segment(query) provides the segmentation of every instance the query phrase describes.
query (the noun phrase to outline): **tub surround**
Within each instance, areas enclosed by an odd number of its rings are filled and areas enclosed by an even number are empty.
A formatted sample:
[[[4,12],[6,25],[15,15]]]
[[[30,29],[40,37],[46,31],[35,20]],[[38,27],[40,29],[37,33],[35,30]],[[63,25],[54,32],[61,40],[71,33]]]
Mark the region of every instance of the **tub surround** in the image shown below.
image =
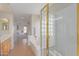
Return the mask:
[[[29,39],[28,42],[29,44],[27,45],[31,46],[33,51],[34,51],[35,55],[40,55],[40,51],[41,53],[40,48],[40,43],[37,39],[36,40],[34,36],[29,35],[28,38]]]

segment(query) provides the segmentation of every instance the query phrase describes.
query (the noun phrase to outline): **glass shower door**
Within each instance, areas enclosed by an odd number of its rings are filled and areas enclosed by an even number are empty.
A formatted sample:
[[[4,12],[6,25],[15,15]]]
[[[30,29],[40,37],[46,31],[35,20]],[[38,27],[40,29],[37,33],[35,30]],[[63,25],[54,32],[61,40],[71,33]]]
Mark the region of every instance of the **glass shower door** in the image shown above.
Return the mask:
[[[49,42],[48,40],[49,44],[49,55],[52,56],[62,56],[60,55],[67,56],[74,56],[78,53],[76,53],[77,48],[76,50],[77,45],[76,42],[77,38],[76,27],[76,4],[70,3],[69,4],[63,3],[64,4],[59,3],[55,3],[53,4],[49,4],[49,17],[48,15],[49,19],[48,25],[49,29],[48,27],[49,33],[48,31],[49,35],[49,40],[48,38]]]
[[[41,55],[45,56],[48,55],[48,3],[41,11],[41,23],[40,21],[41,25]]]

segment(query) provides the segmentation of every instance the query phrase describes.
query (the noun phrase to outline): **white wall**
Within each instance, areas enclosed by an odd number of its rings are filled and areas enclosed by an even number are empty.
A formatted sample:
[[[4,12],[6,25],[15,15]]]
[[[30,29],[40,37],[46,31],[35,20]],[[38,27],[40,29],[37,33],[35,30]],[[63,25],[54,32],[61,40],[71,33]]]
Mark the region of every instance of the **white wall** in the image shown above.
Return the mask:
[[[40,44],[40,16],[38,15],[32,15],[32,35],[33,39],[31,39],[31,42],[33,45],[34,46],[33,49],[36,49],[35,52],[36,55],[41,55]]]
[[[38,15],[32,15],[32,35],[38,36],[36,37],[39,38],[40,38],[40,16]],[[35,30],[35,34],[34,32]]]
[[[55,46],[58,51],[63,55],[67,55],[65,56],[69,55],[73,55],[73,56],[77,54],[76,52],[77,48],[76,50],[77,46],[77,38],[76,25],[76,4],[71,4],[71,5],[59,11],[55,14],[53,15],[57,18],[58,17],[62,17],[62,19],[58,20],[56,20],[55,24],[56,22],[55,28],[56,26],[56,33]]]

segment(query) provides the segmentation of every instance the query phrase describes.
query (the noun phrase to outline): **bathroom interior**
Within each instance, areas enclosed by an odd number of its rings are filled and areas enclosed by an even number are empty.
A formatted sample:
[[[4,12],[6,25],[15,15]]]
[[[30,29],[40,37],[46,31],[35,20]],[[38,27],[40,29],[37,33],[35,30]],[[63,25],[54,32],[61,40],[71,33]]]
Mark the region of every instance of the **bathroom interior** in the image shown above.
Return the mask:
[[[59,3],[52,3],[46,4],[40,3],[34,4],[36,3],[28,3],[30,4],[24,3],[11,3],[9,4],[0,4],[0,55],[3,56],[77,56],[77,51],[78,47],[77,42],[78,38],[77,40],[77,4],[73,3],[61,3],[63,4]],[[36,8],[33,7],[36,6]]]

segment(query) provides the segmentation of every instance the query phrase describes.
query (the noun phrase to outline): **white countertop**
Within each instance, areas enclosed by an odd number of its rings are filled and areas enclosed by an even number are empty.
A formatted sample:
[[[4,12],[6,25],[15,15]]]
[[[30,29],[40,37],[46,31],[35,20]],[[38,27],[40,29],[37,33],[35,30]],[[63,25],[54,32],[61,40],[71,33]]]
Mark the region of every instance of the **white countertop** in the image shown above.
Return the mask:
[[[1,44],[3,42],[10,37],[10,34],[5,34],[1,36],[0,37]]]

